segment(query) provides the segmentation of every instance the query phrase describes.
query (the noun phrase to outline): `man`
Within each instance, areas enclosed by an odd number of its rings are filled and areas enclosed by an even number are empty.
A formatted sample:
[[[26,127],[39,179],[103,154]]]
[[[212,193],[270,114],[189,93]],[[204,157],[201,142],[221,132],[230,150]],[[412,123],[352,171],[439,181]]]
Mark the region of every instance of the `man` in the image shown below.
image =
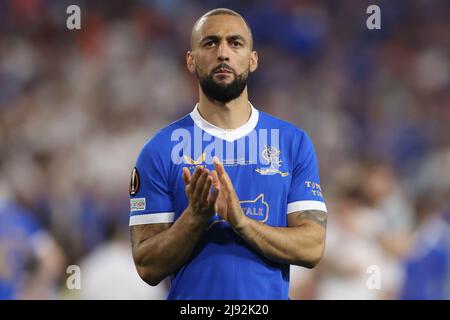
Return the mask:
[[[246,21],[237,13],[228,9],[215,9],[202,16],[194,25],[191,37],[191,50],[186,54],[187,69],[197,76],[199,84],[199,102],[191,113],[160,131],[143,147],[132,174],[130,189],[131,200],[130,221],[133,256],[137,270],[142,279],[151,285],[155,285],[169,275],[172,285],[167,299],[288,299],[290,264],[312,268],[320,261],[324,250],[326,222],[326,208],[321,192],[317,162],[312,143],[306,134],[292,125],[257,110],[248,102],[247,81],[249,73],[257,69],[258,57],[253,48],[252,34]]]
[[[66,259],[61,249],[54,239],[52,235],[42,228],[22,199],[16,195],[6,198],[0,197],[0,300],[19,299],[54,299],[57,295],[56,285],[59,277],[63,271]]]

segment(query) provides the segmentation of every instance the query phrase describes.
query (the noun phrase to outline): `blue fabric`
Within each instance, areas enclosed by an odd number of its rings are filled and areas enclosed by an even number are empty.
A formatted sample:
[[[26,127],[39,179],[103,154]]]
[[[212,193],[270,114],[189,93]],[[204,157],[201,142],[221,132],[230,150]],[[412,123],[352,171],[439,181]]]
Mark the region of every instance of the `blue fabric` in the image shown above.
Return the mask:
[[[15,299],[20,289],[23,274],[27,264],[33,259],[36,247],[34,237],[41,229],[38,223],[27,209],[13,202],[0,202],[0,299]]]
[[[321,205],[324,201],[321,192],[317,160],[312,143],[306,133],[290,124],[259,111],[259,119],[253,131],[258,134],[257,160],[252,162],[251,145],[255,146],[255,141],[250,139],[251,133],[232,142],[228,142],[199,129],[189,114],[157,133],[143,148],[135,164],[140,177],[139,190],[131,199],[145,199],[145,206],[130,211],[130,216],[174,212],[175,221],[186,208],[188,203],[182,178],[182,168],[187,167],[192,173],[197,165],[201,164],[213,171],[212,158],[219,153],[219,158],[231,178],[245,214],[270,226],[287,227],[287,208],[289,203],[306,200]],[[208,229],[202,236],[189,261],[171,276],[171,287],[168,299],[288,299],[289,281],[289,265],[272,262],[265,258],[247,245],[231,228],[228,223],[216,215],[210,220]],[[204,138],[200,148],[194,148],[195,136],[199,131]],[[245,152],[238,155],[239,143],[246,143]],[[272,155],[271,160],[267,161],[268,154]],[[177,160],[182,159],[181,163],[176,164]],[[184,133],[184,139],[178,133]],[[218,152],[221,145],[222,153]]]

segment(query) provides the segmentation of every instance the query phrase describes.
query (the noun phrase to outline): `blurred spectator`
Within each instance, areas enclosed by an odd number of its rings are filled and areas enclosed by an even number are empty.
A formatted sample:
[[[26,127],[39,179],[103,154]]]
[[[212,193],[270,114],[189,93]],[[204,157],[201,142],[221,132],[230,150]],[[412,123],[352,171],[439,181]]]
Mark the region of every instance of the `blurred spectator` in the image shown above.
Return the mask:
[[[98,247],[81,261],[80,265],[81,275],[81,287],[78,297],[82,299],[142,299],[161,300],[166,299],[168,292],[168,279],[153,287],[144,283],[137,273],[132,259],[131,248],[129,237],[124,237],[123,232],[119,232],[124,226],[111,226],[106,242]]]
[[[414,234],[414,243],[404,263],[406,277],[402,289],[401,298],[406,299],[450,299],[450,175],[450,149],[432,154],[428,157],[419,173],[416,187],[417,195],[415,203],[416,220]]]
[[[397,294],[397,290],[402,280],[402,271],[396,256],[392,257],[382,244],[382,239],[389,231],[387,221],[382,210],[374,206],[380,194],[376,193],[375,181],[371,182],[367,175],[377,174],[369,164],[362,162],[362,164],[353,164],[337,171],[335,184],[336,190],[336,201],[329,204],[330,210],[334,214],[329,216],[326,250],[323,261],[317,270],[318,274],[317,295],[318,299],[394,299]],[[380,288],[372,288],[367,285],[369,276],[370,266],[376,266],[380,273]],[[370,167],[371,171],[365,171]]]
[[[64,269],[64,257],[58,245],[47,231],[41,228],[39,224],[30,212],[23,206],[12,200],[0,199],[0,299],[54,299],[58,297],[59,281]]]
[[[427,194],[417,199],[417,208],[418,224],[415,233],[415,240],[414,245],[408,257],[405,262],[405,269],[406,275],[402,290],[401,298],[406,299],[450,299],[449,283],[450,279],[450,223],[444,219],[444,213],[442,205],[442,200],[436,198],[436,194]],[[445,209],[449,210],[450,206]],[[447,211],[447,216],[450,211]]]

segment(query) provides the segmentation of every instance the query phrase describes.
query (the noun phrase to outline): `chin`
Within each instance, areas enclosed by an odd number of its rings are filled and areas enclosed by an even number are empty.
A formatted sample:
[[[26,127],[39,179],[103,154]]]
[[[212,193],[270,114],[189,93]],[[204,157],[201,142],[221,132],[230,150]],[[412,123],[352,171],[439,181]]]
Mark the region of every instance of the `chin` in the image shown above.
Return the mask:
[[[214,82],[218,85],[223,86],[227,86],[232,84],[233,83],[233,79],[229,80],[227,79],[223,79],[225,80],[214,80]]]

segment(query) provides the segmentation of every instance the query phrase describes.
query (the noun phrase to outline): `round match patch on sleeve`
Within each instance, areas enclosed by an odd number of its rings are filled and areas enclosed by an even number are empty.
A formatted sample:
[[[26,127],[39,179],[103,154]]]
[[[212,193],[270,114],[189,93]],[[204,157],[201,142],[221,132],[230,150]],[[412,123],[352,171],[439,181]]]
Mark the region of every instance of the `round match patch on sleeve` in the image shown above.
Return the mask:
[[[140,180],[138,171],[136,167],[135,167],[132,172],[130,181],[129,192],[130,196],[134,196],[138,193],[140,185]]]

